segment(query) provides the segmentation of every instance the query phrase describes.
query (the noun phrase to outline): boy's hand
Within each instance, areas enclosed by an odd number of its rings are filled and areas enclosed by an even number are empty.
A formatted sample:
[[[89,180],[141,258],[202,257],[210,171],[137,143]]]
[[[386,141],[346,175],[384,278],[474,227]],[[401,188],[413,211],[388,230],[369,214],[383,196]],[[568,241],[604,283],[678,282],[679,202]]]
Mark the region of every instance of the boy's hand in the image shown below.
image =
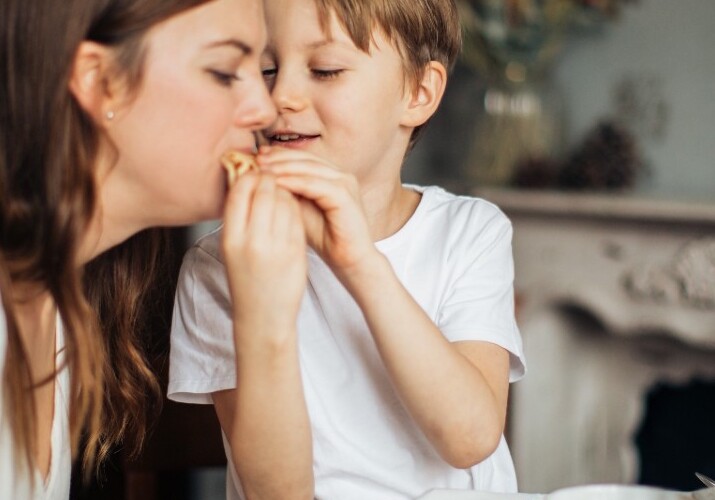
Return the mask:
[[[257,158],[260,166],[275,174],[277,185],[288,190],[299,197],[308,244],[326,261],[336,274],[342,274],[363,264],[376,253],[364,211],[361,204],[357,180],[352,175],[342,172],[326,161],[308,152],[282,148],[271,147],[261,149]]]
[[[249,172],[239,177],[227,195],[221,244],[226,267],[231,298],[235,352],[235,388],[214,392],[212,397],[220,423],[230,445],[231,460],[247,498],[314,498],[312,440],[301,375],[297,329],[297,318],[307,281],[306,243],[299,203],[291,193],[277,185],[275,175],[265,172]]]
[[[235,322],[240,322],[244,329],[267,332],[293,330],[307,279],[306,244],[299,204],[291,193],[277,185],[275,176],[270,173],[249,173],[240,177],[227,195],[222,238],[222,249],[226,266]]]

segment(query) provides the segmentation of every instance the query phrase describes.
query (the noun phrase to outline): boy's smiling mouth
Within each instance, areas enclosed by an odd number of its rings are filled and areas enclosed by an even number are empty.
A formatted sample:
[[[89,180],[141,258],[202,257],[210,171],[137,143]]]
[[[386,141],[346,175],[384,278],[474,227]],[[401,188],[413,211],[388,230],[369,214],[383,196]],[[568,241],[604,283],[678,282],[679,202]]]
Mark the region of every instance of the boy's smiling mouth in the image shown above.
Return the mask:
[[[305,134],[289,131],[282,131],[278,130],[266,134],[267,139],[270,141],[271,145],[280,145],[286,147],[299,147],[307,144],[320,137],[320,134]]]

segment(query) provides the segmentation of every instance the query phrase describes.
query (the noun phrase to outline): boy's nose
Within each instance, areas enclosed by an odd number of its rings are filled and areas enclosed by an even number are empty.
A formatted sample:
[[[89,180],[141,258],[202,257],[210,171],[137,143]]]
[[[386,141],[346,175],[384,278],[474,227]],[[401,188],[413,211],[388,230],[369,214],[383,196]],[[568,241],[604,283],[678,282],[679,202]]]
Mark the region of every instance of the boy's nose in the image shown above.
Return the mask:
[[[280,78],[280,74],[271,91],[271,96],[279,113],[287,111],[299,111],[305,108],[307,104],[307,99],[304,92],[301,91],[300,85],[296,79],[290,84],[287,78]]]

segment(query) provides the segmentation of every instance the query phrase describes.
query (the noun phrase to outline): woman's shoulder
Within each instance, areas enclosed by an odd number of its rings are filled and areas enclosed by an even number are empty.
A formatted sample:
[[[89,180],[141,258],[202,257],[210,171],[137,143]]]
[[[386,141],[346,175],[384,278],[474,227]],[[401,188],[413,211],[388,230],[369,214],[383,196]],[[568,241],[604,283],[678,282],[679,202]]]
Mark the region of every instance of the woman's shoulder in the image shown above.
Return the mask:
[[[2,293],[0,290],[0,373],[4,373],[5,357],[7,346],[7,325],[5,312],[4,308],[4,304],[2,300]]]
[[[6,318],[2,296],[0,290],[0,435],[8,430],[4,427],[6,423],[4,412],[5,411],[4,406],[4,379],[6,355],[8,338],[7,333],[7,327]],[[0,454],[5,453],[0,445]],[[2,479],[2,475],[0,472],[0,482]],[[4,439],[0,439],[0,443],[4,441]],[[3,490],[0,487],[0,492]]]

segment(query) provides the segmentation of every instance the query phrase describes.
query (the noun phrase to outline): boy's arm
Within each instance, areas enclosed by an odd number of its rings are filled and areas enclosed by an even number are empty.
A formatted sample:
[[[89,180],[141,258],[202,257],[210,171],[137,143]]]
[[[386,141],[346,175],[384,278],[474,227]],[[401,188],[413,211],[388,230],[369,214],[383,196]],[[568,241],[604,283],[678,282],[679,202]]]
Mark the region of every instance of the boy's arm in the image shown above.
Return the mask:
[[[233,463],[247,499],[294,498],[313,499],[312,448],[310,425],[304,401],[296,347],[292,345],[286,345],[282,348],[258,349],[252,352],[244,352],[237,360],[237,388],[214,393],[212,397],[221,426],[230,445]]]
[[[228,195],[222,237],[222,245],[232,306],[233,329],[236,357],[236,389],[214,393],[213,398],[221,425],[230,443],[233,461],[247,499],[296,498],[313,498],[312,438],[303,391],[299,364],[296,329],[297,316],[305,287],[307,269],[304,232],[297,203],[291,194],[277,187],[272,175],[247,174],[239,179]]]
[[[379,254],[344,275],[343,282],[362,309],[381,356],[400,396],[413,418],[445,461],[458,468],[467,468],[485,459],[495,451],[504,430],[509,380],[509,355],[506,350],[492,343],[479,341],[449,342],[402,285],[385,257]]]
[[[469,467],[487,458],[497,447],[504,429],[509,379],[509,353],[493,343],[473,341],[450,343],[399,281],[387,259],[374,246],[359,200],[355,179],[307,153],[275,149],[259,155],[259,162],[277,174],[278,184],[312,202],[303,204],[305,224],[309,242],[330,266],[362,310],[384,363],[405,406],[440,455],[453,466],[461,468]]]

